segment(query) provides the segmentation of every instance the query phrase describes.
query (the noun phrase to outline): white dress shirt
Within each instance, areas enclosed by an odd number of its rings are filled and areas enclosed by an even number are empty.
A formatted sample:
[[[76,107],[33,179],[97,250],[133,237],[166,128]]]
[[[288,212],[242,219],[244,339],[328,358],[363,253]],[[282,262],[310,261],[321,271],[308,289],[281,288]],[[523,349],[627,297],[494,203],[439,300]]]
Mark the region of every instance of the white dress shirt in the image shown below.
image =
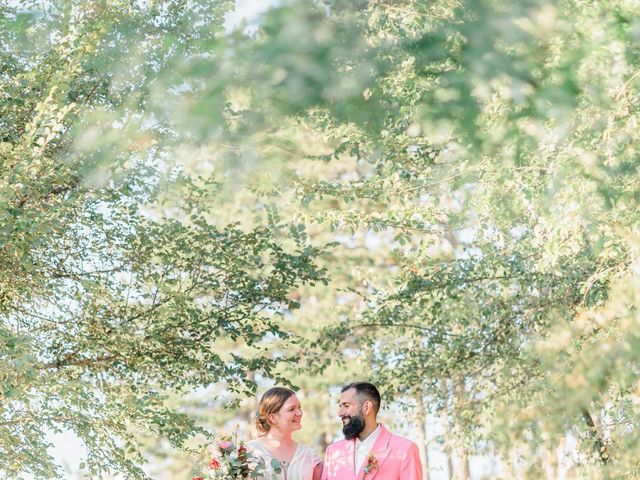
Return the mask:
[[[381,431],[380,425],[379,423],[375,430],[372,432],[362,441],[356,436],[355,451],[355,460],[354,458],[355,475],[357,476],[359,471],[363,466]]]

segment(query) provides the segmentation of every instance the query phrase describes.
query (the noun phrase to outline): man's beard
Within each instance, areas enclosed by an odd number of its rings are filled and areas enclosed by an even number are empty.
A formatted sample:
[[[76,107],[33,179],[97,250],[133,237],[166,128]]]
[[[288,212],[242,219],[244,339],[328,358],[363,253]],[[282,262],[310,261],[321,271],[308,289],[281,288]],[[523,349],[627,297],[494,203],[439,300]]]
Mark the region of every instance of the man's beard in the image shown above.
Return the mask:
[[[364,430],[365,426],[364,418],[360,412],[358,415],[352,416],[349,417],[349,421],[342,429],[345,439],[350,440],[358,437],[360,433]]]

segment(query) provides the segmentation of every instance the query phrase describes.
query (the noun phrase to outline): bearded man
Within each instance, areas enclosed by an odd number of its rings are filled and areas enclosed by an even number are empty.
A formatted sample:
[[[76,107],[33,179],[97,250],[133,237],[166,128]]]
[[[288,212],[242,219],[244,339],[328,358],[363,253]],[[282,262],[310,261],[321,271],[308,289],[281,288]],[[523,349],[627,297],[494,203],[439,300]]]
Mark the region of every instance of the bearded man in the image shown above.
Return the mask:
[[[338,415],[342,422],[345,439],[334,443],[327,448],[321,480],[396,480],[422,480],[422,468],[417,445],[408,439],[392,434],[381,424],[377,422],[377,416],[381,403],[381,398],[377,389],[373,384],[365,382],[354,382],[343,387],[339,403]]]

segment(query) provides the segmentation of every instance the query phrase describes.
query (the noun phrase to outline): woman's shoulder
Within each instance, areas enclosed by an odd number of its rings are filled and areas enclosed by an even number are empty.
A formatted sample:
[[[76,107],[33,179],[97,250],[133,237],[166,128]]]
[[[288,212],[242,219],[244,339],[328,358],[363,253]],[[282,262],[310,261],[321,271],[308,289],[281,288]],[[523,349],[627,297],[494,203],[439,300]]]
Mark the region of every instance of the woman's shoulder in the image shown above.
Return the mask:
[[[314,461],[314,462],[320,458],[316,450],[309,446],[298,442],[298,456],[302,461],[309,460]]]
[[[256,453],[258,453],[262,455],[268,455],[269,453],[265,446],[258,440],[260,439],[253,439],[244,443],[245,447],[250,450]]]
[[[307,445],[298,442],[298,446],[297,447],[301,452],[314,451],[313,448]]]

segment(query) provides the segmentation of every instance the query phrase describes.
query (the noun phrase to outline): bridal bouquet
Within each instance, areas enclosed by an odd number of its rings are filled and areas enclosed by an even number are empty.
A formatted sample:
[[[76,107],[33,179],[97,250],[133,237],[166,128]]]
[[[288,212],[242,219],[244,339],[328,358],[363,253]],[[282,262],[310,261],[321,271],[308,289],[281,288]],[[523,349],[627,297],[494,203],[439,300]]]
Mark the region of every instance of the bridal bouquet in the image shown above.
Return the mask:
[[[198,476],[193,477],[192,480],[238,480],[255,479],[265,473],[265,466],[263,460],[251,454],[244,445],[244,441],[238,441],[236,434],[235,439],[228,439],[217,442],[208,449],[208,460],[205,468],[205,472]]]

